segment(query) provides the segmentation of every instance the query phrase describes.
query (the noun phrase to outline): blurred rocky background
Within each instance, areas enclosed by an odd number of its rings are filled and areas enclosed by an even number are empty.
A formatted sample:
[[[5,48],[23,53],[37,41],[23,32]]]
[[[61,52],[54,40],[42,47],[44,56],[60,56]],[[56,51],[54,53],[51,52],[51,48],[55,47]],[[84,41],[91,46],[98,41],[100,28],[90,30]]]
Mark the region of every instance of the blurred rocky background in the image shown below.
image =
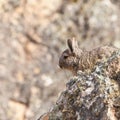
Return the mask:
[[[0,0],[0,120],[34,120],[41,114],[48,111],[55,102],[60,92],[65,89],[65,84],[71,75],[66,71],[62,70],[58,67],[58,63],[59,57],[61,53],[66,47],[66,39],[74,37],[79,40],[79,44],[81,48],[89,50],[94,48],[98,46],[107,45],[112,45],[116,47],[120,48],[120,0]]]

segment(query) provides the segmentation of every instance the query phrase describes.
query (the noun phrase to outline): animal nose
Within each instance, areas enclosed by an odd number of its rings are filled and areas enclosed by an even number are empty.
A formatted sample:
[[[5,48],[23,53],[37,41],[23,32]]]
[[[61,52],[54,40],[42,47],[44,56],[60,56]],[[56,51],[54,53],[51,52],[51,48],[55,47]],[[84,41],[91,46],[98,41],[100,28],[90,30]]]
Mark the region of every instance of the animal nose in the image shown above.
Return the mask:
[[[59,59],[59,67],[62,68],[62,65]]]
[[[62,65],[59,65],[60,68],[62,68]]]
[[[59,61],[59,67],[62,68],[62,66]]]

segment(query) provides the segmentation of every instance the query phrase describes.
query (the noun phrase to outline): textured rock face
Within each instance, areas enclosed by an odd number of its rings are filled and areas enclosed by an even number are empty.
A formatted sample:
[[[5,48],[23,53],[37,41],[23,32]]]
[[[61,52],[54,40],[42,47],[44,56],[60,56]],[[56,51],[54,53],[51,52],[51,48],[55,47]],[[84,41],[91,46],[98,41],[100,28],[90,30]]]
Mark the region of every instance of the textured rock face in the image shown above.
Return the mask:
[[[65,84],[67,80],[68,82],[69,72],[66,78],[65,70],[60,70],[57,65],[59,56],[61,52],[65,47],[65,43],[67,38],[76,37],[79,41],[80,47],[85,49],[90,50],[98,46],[109,45],[113,45],[120,48],[120,0],[106,0],[0,0],[0,120],[31,120],[35,116],[37,117],[47,111],[55,102],[59,93],[65,89]],[[29,33],[30,37],[25,34]]]
[[[56,103],[50,111],[49,113],[44,116],[41,120],[88,120],[119,120],[120,118],[120,88],[119,79],[117,80],[112,79],[108,76],[107,71],[107,69],[111,62],[112,62],[117,58],[120,56],[120,49],[118,52],[117,50],[114,54],[104,61],[100,61],[102,62],[100,64],[96,66],[94,71],[90,73],[79,71],[78,70],[77,76],[73,77],[66,85],[66,90],[62,92],[62,93]]]

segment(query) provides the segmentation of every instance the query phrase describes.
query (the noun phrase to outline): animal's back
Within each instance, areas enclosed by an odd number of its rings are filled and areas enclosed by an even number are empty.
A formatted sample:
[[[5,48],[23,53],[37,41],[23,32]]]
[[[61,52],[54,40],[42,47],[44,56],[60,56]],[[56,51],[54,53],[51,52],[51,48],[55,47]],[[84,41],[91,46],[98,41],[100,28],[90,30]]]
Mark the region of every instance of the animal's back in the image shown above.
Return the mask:
[[[92,70],[95,66],[97,63],[106,61],[113,53],[114,52],[118,50],[117,48],[109,46],[102,46],[104,47],[99,47],[94,49],[90,51],[84,51],[81,56],[79,61],[79,65],[78,70],[82,70],[82,71],[86,70],[90,69],[88,70]],[[112,61],[108,67],[107,70],[110,74],[113,74],[119,71],[120,71],[120,56],[119,58]]]

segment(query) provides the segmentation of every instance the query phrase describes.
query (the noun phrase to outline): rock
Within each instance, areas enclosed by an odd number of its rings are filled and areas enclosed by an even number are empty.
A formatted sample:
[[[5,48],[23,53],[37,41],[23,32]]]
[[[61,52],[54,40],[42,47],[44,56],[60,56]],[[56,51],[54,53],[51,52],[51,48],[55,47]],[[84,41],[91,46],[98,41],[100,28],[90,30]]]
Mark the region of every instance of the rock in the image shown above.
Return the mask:
[[[75,76],[72,78],[70,80],[66,85],[66,90],[62,92],[56,103],[53,107],[45,116],[40,118],[40,120],[99,120],[119,120],[120,118],[120,88],[119,90],[120,85],[118,81],[110,78],[107,74],[106,69],[107,65],[108,67],[110,63],[111,62],[115,59],[120,55],[120,50],[114,54],[105,61],[101,61],[101,63],[100,64],[96,66],[94,71],[90,73],[86,72],[78,71],[77,76]]]
[[[10,100],[9,103],[9,108],[8,115],[9,113],[8,117],[9,115],[12,119],[13,120],[24,120],[25,114],[26,109],[27,109],[26,105],[23,104],[15,101]]]

